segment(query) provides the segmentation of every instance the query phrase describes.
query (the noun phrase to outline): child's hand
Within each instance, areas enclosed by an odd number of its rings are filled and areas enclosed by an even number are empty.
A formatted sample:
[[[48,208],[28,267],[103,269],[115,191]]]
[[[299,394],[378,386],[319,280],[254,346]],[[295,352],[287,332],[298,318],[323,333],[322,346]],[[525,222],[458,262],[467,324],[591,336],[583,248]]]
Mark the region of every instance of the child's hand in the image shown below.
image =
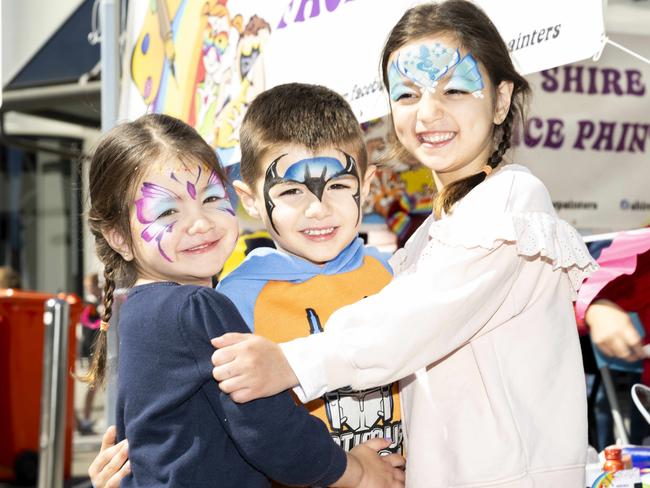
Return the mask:
[[[128,457],[128,444],[126,439],[115,445],[116,433],[115,426],[110,426],[105,433],[103,437],[100,452],[90,465],[88,472],[91,482],[94,488],[119,488],[121,480],[131,472]]]
[[[221,391],[230,394],[233,401],[241,403],[279,393],[298,384],[298,380],[278,345],[264,338],[251,334],[229,333],[211,340],[214,347],[219,349],[212,354],[213,376],[218,381]]]
[[[378,452],[388,447],[392,441],[376,438],[359,445],[352,449],[348,454],[348,466],[343,476],[332,486],[336,487],[381,488],[403,488],[405,483],[405,475],[404,471],[405,461],[403,457],[397,454],[392,454],[385,456],[380,456]]]

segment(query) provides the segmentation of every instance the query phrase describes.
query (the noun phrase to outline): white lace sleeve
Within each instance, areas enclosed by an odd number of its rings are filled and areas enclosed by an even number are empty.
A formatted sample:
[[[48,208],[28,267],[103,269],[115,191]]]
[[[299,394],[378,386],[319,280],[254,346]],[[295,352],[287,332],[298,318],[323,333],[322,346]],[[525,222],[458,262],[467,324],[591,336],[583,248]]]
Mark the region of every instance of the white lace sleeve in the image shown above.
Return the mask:
[[[565,222],[557,218],[547,191],[542,183],[522,167],[504,168],[473,190],[457,204],[450,216],[423,224],[401,253],[396,254],[391,263],[399,274],[393,281],[377,294],[335,312],[328,321],[324,332],[282,344],[282,348],[301,385],[296,391],[302,399],[314,398],[329,390],[348,385],[360,389],[387,383],[443,358],[489,328],[499,325],[491,322],[497,314],[500,320],[509,320],[509,314],[518,313],[512,289],[520,293],[518,278],[523,269],[548,270],[531,260],[539,259],[554,270],[564,270],[574,295],[584,277],[596,267],[577,232]],[[533,275],[527,274],[526,280],[537,280]],[[522,295],[517,298],[524,301],[528,298]]]
[[[544,212],[520,212],[518,213],[506,213],[497,219],[475,220],[471,226],[461,225],[453,219],[445,219],[433,223],[429,229],[429,235],[431,239],[448,245],[470,249],[477,247],[493,249],[504,243],[514,243],[519,255],[533,258],[538,257],[547,261],[556,269],[561,268],[567,272],[575,296],[583,280],[590,274],[597,269],[597,265],[588,252],[581,237],[571,225],[551,214]],[[428,254],[430,247],[426,247],[422,254],[422,259]]]

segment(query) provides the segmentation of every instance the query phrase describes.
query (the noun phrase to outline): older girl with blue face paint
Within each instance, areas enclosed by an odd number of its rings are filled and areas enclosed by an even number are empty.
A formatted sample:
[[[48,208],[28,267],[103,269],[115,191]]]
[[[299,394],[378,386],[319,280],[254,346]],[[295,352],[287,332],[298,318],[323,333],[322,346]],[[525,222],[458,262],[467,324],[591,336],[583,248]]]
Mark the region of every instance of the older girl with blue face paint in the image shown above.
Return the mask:
[[[228,331],[249,331],[230,299],[211,288],[211,278],[219,272],[233,248],[238,234],[237,221],[225,188],[225,178],[214,150],[188,125],[167,115],[151,114],[116,127],[102,138],[93,156],[89,173],[90,203],[89,222],[96,241],[97,255],[104,264],[106,284],[100,338],[93,354],[93,368],[85,379],[98,386],[104,376],[106,336],[116,282],[131,288],[125,303],[120,307],[118,386],[116,417],[118,445],[108,448],[110,433],[106,434],[101,452],[89,470],[95,486],[150,487],[271,487],[270,478],[290,486],[377,486],[397,488],[404,485],[400,457],[393,455],[381,459],[376,452],[387,444],[384,440],[373,440],[346,453],[334,443],[321,421],[296,405],[288,392],[246,405],[237,405],[218,389],[212,377],[210,338]],[[125,463],[127,437],[129,462]]]
[[[406,150],[432,171],[437,185],[433,213],[392,260],[397,278],[377,294],[335,312],[328,321],[324,332],[277,346],[258,337],[231,334],[214,340],[213,374],[236,401],[248,401],[291,387],[305,402],[339,387],[368,388],[401,378],[407,445],[407,487],[583,487],[587,444],[585,384],[572,304],[581,281],[595,266],[576,231],[557,217],[545,185],[521,165],[504,163],[514,121],[521,115],[530,87],[515,70],[506,47],[494,25],[477,6],[462,0],[420,5],[407,11],[391,32],[382,54],[383,80],[389,94],[395,133],[401,150]]]

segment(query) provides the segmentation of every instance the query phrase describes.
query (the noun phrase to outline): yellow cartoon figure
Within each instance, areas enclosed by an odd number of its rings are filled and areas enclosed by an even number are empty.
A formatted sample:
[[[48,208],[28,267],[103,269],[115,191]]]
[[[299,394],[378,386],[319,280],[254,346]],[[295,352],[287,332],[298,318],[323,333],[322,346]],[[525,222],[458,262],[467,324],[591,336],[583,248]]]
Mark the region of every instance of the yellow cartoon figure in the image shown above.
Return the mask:
[[[176,53],[174,45],[172,26],[173,19],[182,0],[150,0],[140,34],[135,44],[131,59],[131,77],[146,104],[151,105],[158,96],[166,62],[173,78],[175,75],[175,67]]]

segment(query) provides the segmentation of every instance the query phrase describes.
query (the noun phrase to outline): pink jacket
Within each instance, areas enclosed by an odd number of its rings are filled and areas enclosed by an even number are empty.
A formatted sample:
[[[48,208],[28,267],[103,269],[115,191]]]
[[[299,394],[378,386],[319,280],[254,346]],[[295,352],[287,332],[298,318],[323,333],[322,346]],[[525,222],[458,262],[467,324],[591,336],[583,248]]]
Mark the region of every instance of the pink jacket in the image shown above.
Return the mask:
[[[557,218],[545,186],[523,166],[509,165],[497,171],[459,202],[451,215],[436,221],[429,217],[392,261],[398,277],[379,293],[333,313],[323,333],[281,345],[301,384],[295,391],[304,400],[322,395],[325,391],[348,385],[359,389],[387,383],[400,377],[407,444],[407,487],[583,487],[587,439],[585,383],[572,303],[582,279],[596,267],[575,229]]]

